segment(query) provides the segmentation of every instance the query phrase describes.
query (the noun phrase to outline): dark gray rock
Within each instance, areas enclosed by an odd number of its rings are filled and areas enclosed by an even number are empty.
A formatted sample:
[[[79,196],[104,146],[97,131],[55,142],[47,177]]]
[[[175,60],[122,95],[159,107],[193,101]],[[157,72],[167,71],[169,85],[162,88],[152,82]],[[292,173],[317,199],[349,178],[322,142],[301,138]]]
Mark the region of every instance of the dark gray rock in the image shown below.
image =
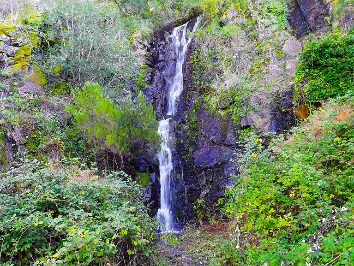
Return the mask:
[[[42,86],[39,85],[32,81],[27,81],[18,85],[18,92],[21,97],[31,99],[37,98],[40,96],[45,96],[44,90],[43,90]]]
[[[233,152],[234,151],[221,146],[213,146],[211,147],[204,147],[194,153],[194,162],[195,166],[203,168],[203,169],[217,166],[223,163],[225,164],[228,161],[232,158]]]
[[[0,42],[4,43],[6,45],[10,45],[11,40],[10,37],[6,36],[5,34],[1,34],[0,37]]]
[[[25,44],[25,38],[22,34],[16,38],[12,38],[10,42],[10,45],[13,46],[17,47],[22,46]]]
[[[329,16],[330,3],[322,0],[293,0],[287,2],[288,6],[288,22],[292,28],[295,34],[299,37],[303,37],[312,32],[317,33],[329,29],[329,24],[325,18]]]
[[[5,42],[1,42],[0,45],[0,52],[5,53],[7,56],[12,57],[16,56],[17,54],[18,48],[15,47],[7,44]]]
[[[174,137],[171,141],[174,169],[170,182],[172,208],[175,220],[182,225],[195,217],[195,205],[198,199],[203,198],[204,205],[208,207],[209,214],[216,217],[220,214],[219,209],[216,205],[220,197],[224,195],[226,186],[233,184],[230,176],[238,176],[239,172],[238,153],[243,152],[238,143],[239,129],[254,126],[259,129],[259,133],[273,132],[280,133],[290,128],[294,123],[294,116],[292,110],[292,90],[278,93],[260,89],[243,102],[248,105],[254,106],[249,115],[241,118],[241,123],[237,124],[230,115],[221,116],[213,113],[206,107],[197,86],[190,78],[193,74],[193,68],[190,59],[195,44],[193,40],[187,51],[183,68],[184,76],[184,90],[178,102],[178,110],[171,124],[171,128],[174,132]],[[146,63],[151,67],[145,78],[151,84],[141,89],[149,102],[153,104],[158,120],[164,119],[166,108],[166,90],[174,74],[176,58],[175,50],[166,38],[165,32],[171,33],[172,27],[156,32],[149,46],[150,57]],[[143,171],[147,166],[154,174],[144,192],[145,203],[153,208],[153,213],[156,213],[158,207],[160,190],[158,166],[154,169],[150,167],[151,163],[146,158],[138,157],[134,165],[135,171]],[[284,45],[283,49],[286,54],[286,58],[290,61],[298,57],[302,48],[300,43],[291,37]],[[232,102],[231,98],[221,102],[218,109],[226,109]],[[292,74],[293,68],[289,68],[289,74]],[[230,15],[230,19],[234,18]]]

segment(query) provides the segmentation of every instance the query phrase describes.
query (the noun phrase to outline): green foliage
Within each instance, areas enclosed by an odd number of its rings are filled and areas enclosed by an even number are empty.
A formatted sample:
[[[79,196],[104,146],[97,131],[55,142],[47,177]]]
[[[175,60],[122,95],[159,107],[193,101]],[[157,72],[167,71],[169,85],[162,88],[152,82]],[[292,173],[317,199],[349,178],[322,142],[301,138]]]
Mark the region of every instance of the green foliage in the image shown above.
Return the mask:
[[[158,138],[154,112],[151,105],[146,106],[145,100],[141,92],[134,101],[129,97],[121,98],[118,105],[115,105],[103,92],[97,83],[87,82],[74,96],[75,100],[74,104],[68,105],[67,109],[72,113],[77,124],[77,130],[82,132],[84,137],[93,145],[96,150],[109,150],[129,159],[131,155],[139,153],[144,145],[148,143],[154,148],[157,144]]]
[[[269,148],[264,149],[263,141],[250,132],[244,136],[246,148],[243,160],[245,164],[242,170],[241,179],[226,193],[229,198],[226,205],[226,210],[235,220],[240,228],[235,234],[239,234],[237,239],[230,244],[225,246],[227,253],[227,265],[258,265],[266,263],[270,265],[328,265],[345,265],[354,260],[354,229],[353,225],[354,193],[354,137],[353,94],[336,101],[332,101],[326,105],[324,110],[317,111],[305,124],[293,130],[293,134],[286,142],[283,136],[272,141]]]
[[[203,30],[196,32],[195,37],[198,47],[191,57],[193,68],[192,80],[197,90],[203,93],[204,100],[212,111],[222,114],[228,113],[232,115],[235,120],[239,121],[240,117],[244,116],[252,106],[245,107],[244,100],[261,87],[272,90],[273,83],[281,80],[285,83],[293,81],[284,74],[279,74],[275,82],[274,78],[274,65],[281,70],[282,64],[274,53],[281,50],[287,37],[283,32],[286,28],[287,3],[282,0],[275,1],[261,0],[239,0],[237,1],[203,1],[204,4],[209,3],[216,10],[206,16],[209,20]]]
[[[349,32],[348,34],[332,33],[324,36],[320,39],[307,43],[301,55],[300,62],[296,71],[296,82],[298,88],[304,87],[305,99],[312,102],[338,96],[343,96],[349,90],[353,89],[354,83],[353,77],[354,65],[354,34]]]
[[[144,173],[146,172],[140,173],[142,172],[136,172],[136,182],[142,187],[146,187],[148,183],[150,180],[149,173]]]
[[[142,63],[140,67],[140,71],[136,79],[136,87],[138,90],[145,86],[149,85],[148,84],[145,80],[145,78],[147,71],[149,68],[149,66],[144,63]]]
[[[110,265],[127,265],[133,261],[139,265],[147,265],[151,245],[154,239],[155,222],[146,214],[146,209],[140,201],[139,189],[126,180],[128,176],[122,172],[118,173],[113,173],[105,179],[77,182],[85,172],[61,166],[51,170],[35,161],[24,161],[21,167],[1,175],[0,198],[0,263],[9,263],[5,265],[100,265],[110,263]]]

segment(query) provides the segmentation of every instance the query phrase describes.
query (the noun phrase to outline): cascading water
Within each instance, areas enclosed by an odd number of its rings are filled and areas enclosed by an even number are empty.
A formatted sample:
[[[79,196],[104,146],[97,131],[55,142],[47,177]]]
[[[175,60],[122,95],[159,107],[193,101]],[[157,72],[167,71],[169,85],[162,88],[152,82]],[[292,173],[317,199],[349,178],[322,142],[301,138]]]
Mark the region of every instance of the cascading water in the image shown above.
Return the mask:
[[[160,184],[161,188],[160,203],[160,207],[157,213],[157,218],[162,228],[163,232],[173,231],[173,218],[170,202],[170,180],[173,169],[172,154],[170,146],[170,122],[177,110],[177,101],[183,90],[183,73],[182,69],[187,48],[191,40],[191,36],[187,36],[187,23],[175,28],[170,36],[172,39],[174,45],[177,58],[174,77],[168,89],[167,98],[168,105],[166,115],[170,117],[159,122],[158,133],[161,137],[161,150],[159,154]],[[199,21],[199,17],[193,28],[192,33],[198,27]]]

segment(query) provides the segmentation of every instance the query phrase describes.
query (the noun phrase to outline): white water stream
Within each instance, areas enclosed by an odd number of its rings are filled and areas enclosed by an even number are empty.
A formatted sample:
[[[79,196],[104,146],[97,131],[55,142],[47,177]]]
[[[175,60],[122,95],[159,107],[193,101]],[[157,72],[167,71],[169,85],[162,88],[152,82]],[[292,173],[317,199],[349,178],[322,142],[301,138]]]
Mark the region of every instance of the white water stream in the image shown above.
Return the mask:
[[[174,29],[170,37],[172,38],[175,48],[177,59],[174,77],[168,89],[167,98],[167,102],[168,102],[166,115],[171,117],[159,122],[158,133],[161,137],[161,150],[159,154],[160,185],[161,186],[160,205],[157,214],[157,218],[161,226],[162,232],[174,231],[173,222],[173,217],[170,200],[171,196],[170,184],[171,176],[173,169],[172,154],[170,146],[171,144],[170,125],[170,121],[174,116],[177,110],[177,102],[183,90],[183,73],[182,69],[186,52],[192,38],[191,36],[187,36],[187,23]],[[192,31],[193,33],[199,25],[199,17]]]

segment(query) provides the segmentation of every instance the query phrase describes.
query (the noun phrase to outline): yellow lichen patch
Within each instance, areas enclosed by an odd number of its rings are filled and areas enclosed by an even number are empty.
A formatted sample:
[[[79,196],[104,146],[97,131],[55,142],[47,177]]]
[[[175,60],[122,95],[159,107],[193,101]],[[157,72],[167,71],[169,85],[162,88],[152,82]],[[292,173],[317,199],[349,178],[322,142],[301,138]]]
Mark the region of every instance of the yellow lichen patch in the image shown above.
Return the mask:
[[[57,64],[55,67],[50,70],[51,72],[51,73],[55,74],[60,73],[61,68],[60,64]]]
[[[14,61],[14,64],[10,70],[10,71],[15,72],[20,70],[22,74],[24,72],[26,68],[29,64],[28,60],[31,52],[31,48],[28,46],[21,46],[23,47],[19,47],[17,54],[12,60]]]
[[[26,1],[23,5],[20,13],[21,13],[20,17],[17,21],[22,23],[23,24],[30,24],[38,26],[43,18],[42,15],[42,13],[37,11],[37,10],[33,3],[26,3]]]
[[[17,55],[13,58],[13,59],[15,63],[16,64],[22,62],[20,61],[24,61],[27,60],[30,55],[31,51],[31,48],[28,46],[21,46],[23,47],[19,47]]]
[[[33,32],[34,31],[29,31],[27,35],[32,47],[38,47],[39,41],[39,39],[37,33]]]
[[[33,63],[33,68],[32,73],[25,78],[26,81],[32,81],[36,83],[37,84],[42,86],[46,84],[46,78],[45,76],[38,65],[34,61]]]
[[[18,63],[13,65],[13,66],[8,70],[12,72],[16,72],[20,71],[18,72],[23,73],[26,71],[26,67],[30,64],[29,63],[28,61],[22,61]]]
[[[17,28],[15,25],[11,24],[0,23],[0,35],[2,34],[9,35],[9,33],[10,33]]]

